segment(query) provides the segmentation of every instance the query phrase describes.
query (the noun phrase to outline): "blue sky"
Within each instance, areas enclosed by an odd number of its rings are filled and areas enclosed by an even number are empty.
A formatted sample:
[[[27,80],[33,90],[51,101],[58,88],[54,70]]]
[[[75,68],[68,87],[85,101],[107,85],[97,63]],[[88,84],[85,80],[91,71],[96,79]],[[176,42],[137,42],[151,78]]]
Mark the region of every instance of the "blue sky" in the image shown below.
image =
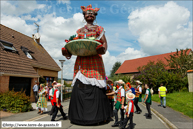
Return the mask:
[[[97,18],[97,24],[104,27],[106,32],[105,34],[108,42],[108,51],[103,57],[107,75],[109,75],[111,68],[116,61],[124,62],[126,60],[138,58],[153,55],[161,54],[173,51],[177,48],[179,49],[192,48],[192,1],[68,1],[56,0],[58,1],[50,0],[43,0],[39,1],[1,1],[1,24],[16,30],[31,37],[32,34],[36,33],[34,21],[40,25],[41,43],[48,52],[60,66],[59,59],[66,59],[61,54],[61,47],[65,46],[64,40],[69,38],[71,35],[75,34],[77,29],[84,26],[82,12],[79,6],[85,6],[92,4],[93,8],[97,7],[100,8]],[[74,64],[76,57],[74,56],[69,60],[64,63],[64,78],[72,78]],[[59,76],[60,78],[60,71]]]

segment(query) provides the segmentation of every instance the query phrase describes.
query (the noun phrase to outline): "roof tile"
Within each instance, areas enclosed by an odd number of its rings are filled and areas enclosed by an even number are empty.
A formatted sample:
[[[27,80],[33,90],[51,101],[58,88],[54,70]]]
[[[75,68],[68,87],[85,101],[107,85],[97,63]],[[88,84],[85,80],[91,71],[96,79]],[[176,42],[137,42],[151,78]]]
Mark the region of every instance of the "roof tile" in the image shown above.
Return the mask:
[[[115,73],[115,74],[124,73],[133,73],[140,72],[136,69],[139,67],[143,67],[141,66],[148,65],[146,64],[150,61],[154,61],[156,64],[156,62],[161,60],[162,61],[167,65],[168,64],[165,58],[166,56],[166,58],[170,57],[170,55],[177,53],[175,52],[170,52],[172,53],[168,53],[157,55],[151,56],[140,58],[129,60],[124,61],[123,63]],[[191,53],[189,52],[193,50],[189,49],[188,48],[187,54]]]
[[[35,70],[32,65],[32,64],[37,66],[43,68],[51,69],[55,71],[60,71],[60,67],[57,64],[44,48],[40,45],[35,42],[34,39],[21,33],[11,29],[1,24],[0,25],[0,39],[8,42],[12,43],[14,47],[15,47],[19,54],[11,52],[4,50],[0,47],[0,72],[10,73],[17,74],[38,75],[37,74]],[[31,54],[35,59],[29,59],[21,49],[21,46],[25,47],[35,53]],[[11,36],[14,35],[14,37]]]

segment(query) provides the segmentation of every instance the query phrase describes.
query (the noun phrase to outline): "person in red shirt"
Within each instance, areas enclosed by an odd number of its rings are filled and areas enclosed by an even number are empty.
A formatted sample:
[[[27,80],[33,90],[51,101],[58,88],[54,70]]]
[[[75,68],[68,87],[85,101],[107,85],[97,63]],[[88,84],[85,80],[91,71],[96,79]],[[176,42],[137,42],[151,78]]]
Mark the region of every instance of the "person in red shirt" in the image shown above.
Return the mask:
[[[65,113],[64,112],[62,107],[63,107],[61,104],[60,93],[58,87],[62,85],[60,83],[56,83],[58,84],[54,85],[55,90],[54,91],[53,99],[54,109],[53,115],[51,121],[55,121],[56,116],[57,116],[58,111],[59,109],[63,117],[63,119],[66,119],[67,118]]]
[[[49,100],[51,101],[52,107],[50,113],[49,112],[50,118],[52,116],[54,109],[53,97],[55,88],[54,89],[54,85],[58,84],[57,83],[55,80],[52,84],[52,87],[49,91]]]

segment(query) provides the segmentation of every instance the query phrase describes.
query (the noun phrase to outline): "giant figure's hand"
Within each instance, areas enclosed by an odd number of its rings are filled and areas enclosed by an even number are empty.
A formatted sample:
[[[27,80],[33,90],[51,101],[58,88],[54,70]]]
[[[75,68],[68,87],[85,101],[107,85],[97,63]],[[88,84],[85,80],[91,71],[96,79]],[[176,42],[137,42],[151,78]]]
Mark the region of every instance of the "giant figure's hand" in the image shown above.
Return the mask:
[[[64,56],[68,59],[70,59],[72,55],[73,54],[69,53],[67,49],[63,47],[62,50],[62,52],[63,56]]]
[[[103,45],[99,45],[96,49],[97,53],[98,54],[103,55],[101,54],[105,54],[106,51],[104,46]]]
[[[105,36],[104,33],[100,40],[102,41],[102,45],[97,46],[96,50],[97,52],[97,54],[101,54],[101,55],[106,53],[107,47],[107,41]]]

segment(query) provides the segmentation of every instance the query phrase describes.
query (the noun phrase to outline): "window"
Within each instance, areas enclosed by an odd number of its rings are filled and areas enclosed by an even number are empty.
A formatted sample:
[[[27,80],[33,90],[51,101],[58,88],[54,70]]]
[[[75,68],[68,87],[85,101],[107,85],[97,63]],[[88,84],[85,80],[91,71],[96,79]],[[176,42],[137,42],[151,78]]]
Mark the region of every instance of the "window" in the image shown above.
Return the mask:
[[[30,53],[26,52],[24,53],[26,54],[28,58],[33,59],[33,58]]]
[[[34,59],[32,55],[31,54],[35,53],[31,51],[25,47],[21,46],[21,49],[29,59]]]
[[[7,50],[13,52],[17,52],[17,51],[13,45],[13,44],[6,41],[0,40],[0,46],[4,49],[2,50]]]

